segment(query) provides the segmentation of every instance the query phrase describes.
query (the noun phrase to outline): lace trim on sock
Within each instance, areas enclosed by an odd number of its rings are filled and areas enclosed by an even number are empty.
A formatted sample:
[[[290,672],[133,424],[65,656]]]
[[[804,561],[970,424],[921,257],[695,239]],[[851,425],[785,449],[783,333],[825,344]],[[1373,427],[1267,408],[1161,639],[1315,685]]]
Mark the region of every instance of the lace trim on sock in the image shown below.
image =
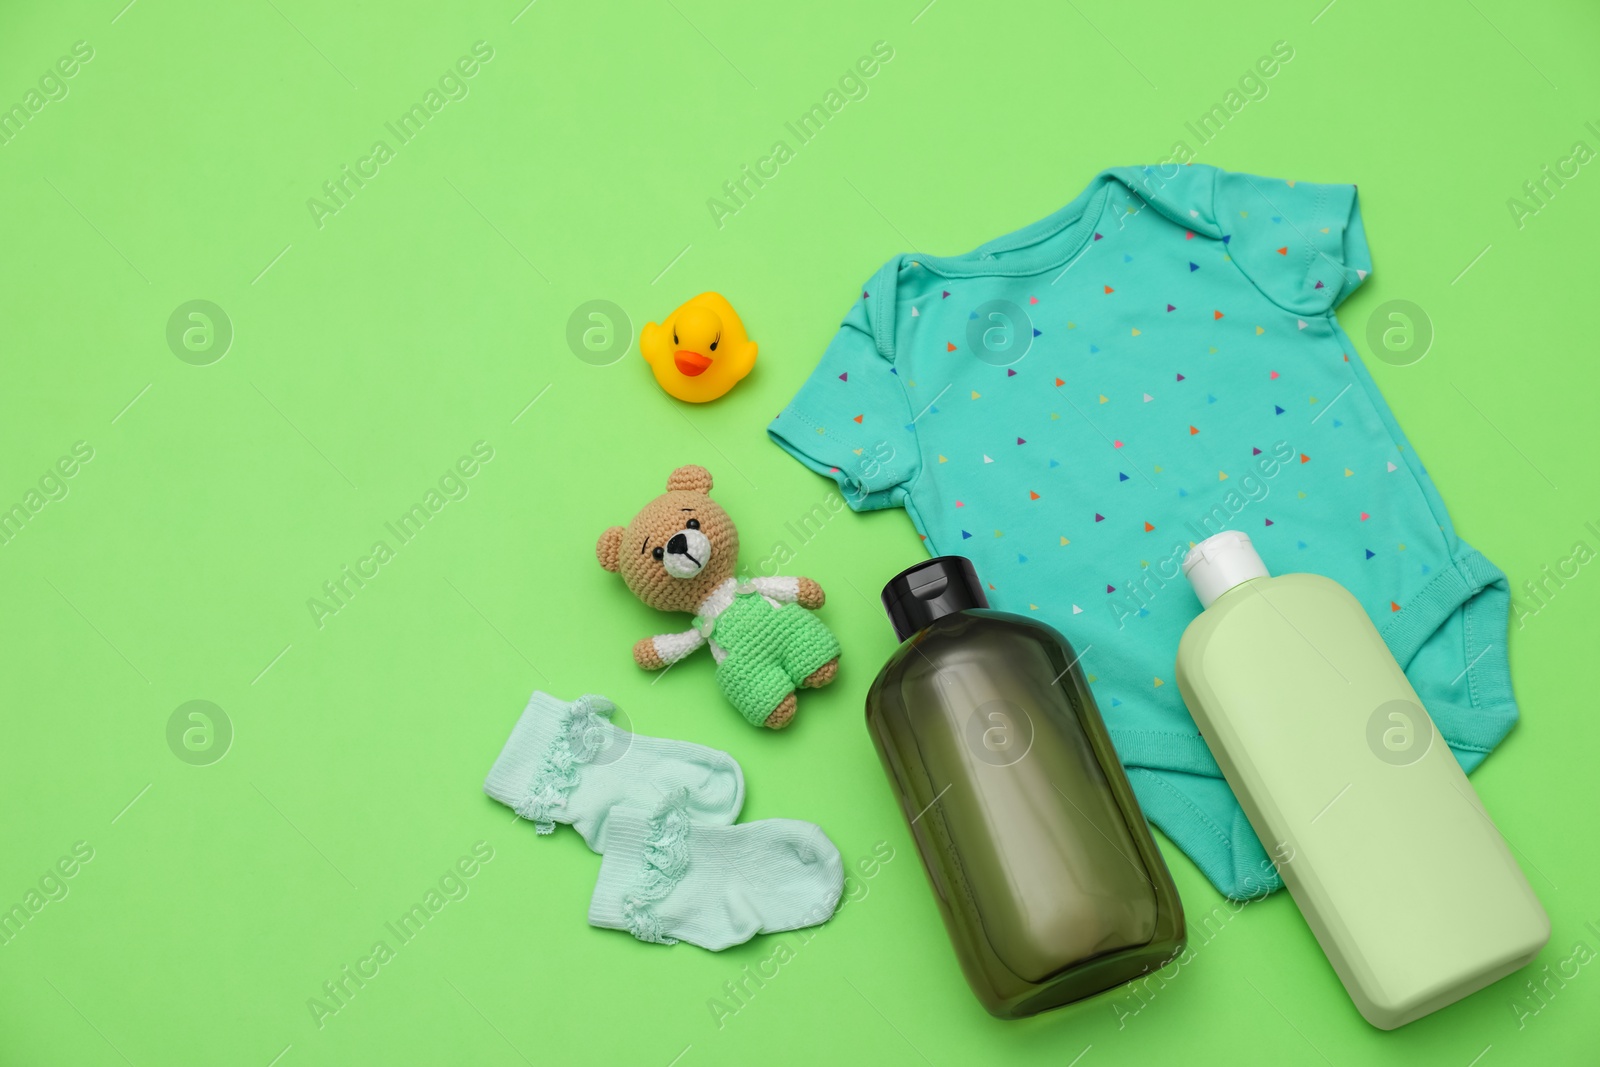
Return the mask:
[[[654,906],[666,898],[685,876],[689,863],[688,841],[691,823],[688,814],[688,789],[680,788],[667,797],[650,820],[644,855],[644,871],[638,887],[624,897],[622,915],[628,930],[639,940],[670,945],[677,943],[677,939],[666,935]]]
[[[563,720],[529,785],[528,794],[514,809],[520,817],[534,822],[538,834],[550,834],[554,831],[555,818],[563,809],[569,794],[576,785],[581,767],[590,762],[603,750],[611,735],[610,716],[616,707],[602,697],[586,695],[574,702],[563,714]]]

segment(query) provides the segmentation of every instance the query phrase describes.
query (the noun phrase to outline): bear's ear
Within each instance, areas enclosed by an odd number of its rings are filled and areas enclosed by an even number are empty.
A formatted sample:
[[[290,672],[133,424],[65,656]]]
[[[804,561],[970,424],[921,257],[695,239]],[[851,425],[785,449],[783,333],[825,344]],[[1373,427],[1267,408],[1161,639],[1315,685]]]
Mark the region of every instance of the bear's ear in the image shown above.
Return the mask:
[[[704,494],[709,492],[713,484],[712,476],[705,468],[695,465],[686,465],[674,470],[669,477],[667,484],[667,491],[691,491]]]
[[[601,566],[606,570],[614,573],[619,570],[619,549],[624,529],[619,526],[613,526],[604,531],[596,544],[596,556]]]

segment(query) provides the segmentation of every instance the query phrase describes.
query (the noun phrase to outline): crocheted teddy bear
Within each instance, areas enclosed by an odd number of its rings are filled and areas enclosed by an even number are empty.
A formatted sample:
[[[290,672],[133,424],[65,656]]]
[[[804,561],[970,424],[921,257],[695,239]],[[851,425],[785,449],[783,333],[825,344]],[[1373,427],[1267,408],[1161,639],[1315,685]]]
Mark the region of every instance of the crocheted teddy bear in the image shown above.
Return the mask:
[[[836,678],[840,647],[833,633],[809,609],[821,607],[826,597],[818,583],[808,578],[776,577],[735,578],[739,548],[737,528],[725,511],[708,497],[713,478],[705,468],[689,465],[674,470],[667,481],[667,492],[648,503],[626,527],[612,526],[601,535],[595,551],[602,568],[621,575],[636,598],[659,610],[693,614],[691,630],[641,639],[633,648],[634,661],[648,670],[662,669],[708,644],[717,664],[715,677],[727,698],[751,724],[777,729],[787,726],[796,714],[796,687],[821,687]]]

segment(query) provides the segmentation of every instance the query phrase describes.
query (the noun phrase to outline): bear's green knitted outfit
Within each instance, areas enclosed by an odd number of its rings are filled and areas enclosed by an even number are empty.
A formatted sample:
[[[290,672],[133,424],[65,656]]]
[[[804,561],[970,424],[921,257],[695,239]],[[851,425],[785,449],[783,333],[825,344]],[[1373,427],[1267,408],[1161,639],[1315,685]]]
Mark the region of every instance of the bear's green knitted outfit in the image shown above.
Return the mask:
[[[762,725],[785,696],[793,692],[803,680],[840,654],[840,644],[824,623],[797,603],[799,579],[757,577],[744,582],[732,577],[717,587],[701,604],[692,630],[653,638],[657,655],[666,663],[675,663],[708,642],[717,661],[716,678],[728,700],[752,725]]]

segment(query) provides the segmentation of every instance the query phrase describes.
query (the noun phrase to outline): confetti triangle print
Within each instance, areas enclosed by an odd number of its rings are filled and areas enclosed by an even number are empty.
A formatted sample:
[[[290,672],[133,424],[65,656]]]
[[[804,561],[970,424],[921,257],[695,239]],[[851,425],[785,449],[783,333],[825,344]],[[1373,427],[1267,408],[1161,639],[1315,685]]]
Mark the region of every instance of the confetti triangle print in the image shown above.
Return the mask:
[[[1343,424],[1341,420],[1336,417],[1333,421],[1333,425],[1335,429],[1342,427]]]
[[[1231,240],[1231,235],[1224,235],[1221,239],[1224,244],[1230,244]]]
[[[1353,476],[1353,471],[1348,467],[1344,469],[1344,476],[1347,477]]]
[[[976,391],[971,391],[971,399],[976,400],[981,398],[981,394]]]
[[[1075,322],[1069,321],[1067,325],[1068,330],[1077,328]]]
[[[1081,614],[1083,609],[1077,605],[1075,603],[1072,607],[1072,615]]]
[[[864,291],[863,290],[862,298],[867,300],[870,296],[869,292]]]
[[[1185,230],[1185,239],[1189,240],[1193,239],[1195,235],[1194,235],[1193,231]],[[1191,268],[1193,268],[1194,264],[1191,264]]]
[[[1277,252],[1281,255],[1287,256],[1288,250],[1287,246],[1284,246],[1277,249]]]
[[[956,500],[954,506],[958,508],[964,507],[964,502],[960,500]]]
[[[1114,593],[1116,588],[1113,585],[1107,584],[1106,589],[1107,594]]]
[[[994,462],[991,457],[984,453],[983,458],[983,462],[986,464],[990,464]]]
[[[1261,450],[1257,447],[1253,446],[1251,452],[1253,456],[1261,454]]]
[[[1143,395],[1143,402],[1147,403],[1151,402],[1153,398],[1151,394],[1145,393]]]
[[[971,539],[971,533],[965,530],[961,530],[961,535],[962,539]]]
[[[1151,532],[1156,528],[1149,522],[1147,521],[1143,524],[1145,532]]]
[[[1266,527],[1270,527],[1274,525],[1273,521],[1269,518],[1264,519],[1264,524]]]
[[[1181,382],[1185,380],[1185,376],[1181,373],[1177,373],[1174,379],[1178,382]]]
[[[1275,371],[1271,371],[1269,374],[1269,380],[1277,380],[1280,376],[1279,372]]]
[[[1160,473],[1163,471],[1163,467],[1159,465],[1155,465],[1152,470],[1156,473]]]
[[[947,342],[947,352],[952,352],[957,350],[956,346],[953,343]]]
[[[1197,271],[1200,267],[1195,263],[1191,261],[1188,265],[1191,272]]]
[[[1207,394],[1207,400],[1208,404],[1213,404],[1217,402],[1217,398],[1211,394]]]
[[[1300,462],[1303,464],[1310,462],[1310,457],[1303,453],[1300,456]]]
[[[975,310],[969,313],[969,321],[978,319],[978,317]]]
[[[1367,521],[1370,516],[1368,512],[1364,511],[1360,513],[1360,521]]]
[[[1123,262],[1127,263],[1132,262],[1133,258],[1130,254],[1124,254]]]
[[[1036,337],[1042,336],[1042,331],[1037,328],[1033,328],[1033,336]]]
[[[1320,279],[1314,284],[1314,289],[1320,289],[1324,288],[1324,284]]]
[[[1066,546],[1070,544],[1070,540],[1063,536],[1062,535],[1059,539],[1060,546]]]
[[[1372,550],[1368,549],[1365,552],[1365,558],[1369,560],[1375,557],[1375,554]]]
[[[1108,402],[1108,398],[1104,394],[1100,394],[1098,400],[1100,404],[1104,404]]]
[[[1175,310],[1175,307],[1169,303],[1166,305],[1166,309],[1169,313]]]
[[[838,377],[840,381],[848,382],[848,374],[846,371],[845,373],[841,373]]]
[[[1224,481],[1228,479],[1228,476],[1225,471],[1219,470],[1219,481]]]
[[[1261,335],[1265,333],[1264,328],[1258,325],[1255,329],[1256,335]]]
[[[1303,330],[1307,328],[1307,323],[1303,320],[1297,320],[1297,326],[1299,330]]]
[[[1214,320],[1218,320],[1223,319],[1224,315],[1220,310],[1214,310]]]
[[[1307,547],[1305,541],[1297,541],[1297,548],[1301,549],[1305,549]]]
[[[1180,487],[1178,491],[1178,495],[1182,498],[1188,496],[1187,490]]]
[[[1007,377],[1012,377],[1016,376],[1015,370],[1008,368],[1007,371]]]
[[[1094,519],[1095,522],[1098,523],[1104,521],[1104,517],[1101,513],[1096,513]]]
[[[1163,680],[1159,677],[1154,677],[1153,682],[1153,687],[1160,687],[1164,685]]]
[[[1218,351],[1217,347],[1211,346],[1208,349],[1209,354],[1216,354]]]
[[[1029,495],[1030,500],[1036,500],[1040,499],[1040,494],[1034,491],[1030,490]]]
[[[1131,336],[1136,337],[1141,335],[1141,331],[1136,328],[1132,328],[1131,332]]]
[[[1104,286],[1104,294],[1111,294],[1114,292],[1113,288],[1108,285]]]
[[[1018,554],[1018,563],[1027,563],[1027,557],[1021,554]]]
[[[862,424],[864,419],[864,415],[859,414],[852,419],[858,424]]]
[[[1122,702],[1118,698],[1113,697],[1110,705],[1114,708],[1120,706]]]
[[[1398,469],[1396,465],[1391,461],[1387,463],[1387,472],[1393,472]]]
[[[1034,296],[1030,296],[1030,305],[1035,305],[1039,303],[1038,298]]]
[[[1059,466],[1059,462],[1053,458],[1049,460],[1048,465],[1049,468],[1054,468]]]
[[[912,317],[919,317],[920,313],[918,309],[913,305],[911,312]]]
[[[942,291],[942,299],[947,298],[951,295],[949,291]]]
[[[1095,232],[1093,240],[1098,241],[1103,239],[1103,235],[1097,232]]]
[[[997,529],[994,532],[994,536],[997,538],[1003,537],[1003,531]]]
[[[1090,354],[1095,354],[1100,351],[1098,346],[1091,344],[1090,349]]]
[[[1118,479],[1119,477],[1119,481],[1129,481],[1129,476],[1122,472],[1119,472]]]
[[[938,463],[947,463],[947,457],[941,454],[938,457]]]
[[[1113,446],[1115,449],[1119,449],[1123,447],[1123,442],[1119,439],[1113,441]]]
[[[1064,380],[1058,377],[1053,380],[1056,387],[1064,386]]]
[[[1020,446],[1026,443],[1025,439],[1019,436],[1016,440],[1016,444]]]
[[[1397,612],[1401,610],[1399,605],[1395,602],[1391,600],[1390,605],[1391,612]]]
[[[1196,435],[1200,432],[1195,426],[1191,425],[1189,428],[1189,432],[1191,436]]]
[[[1279,406],[1275,405],[1275,414],[1280,415],[1284,414],[1286,410]]]
[[[1364,280],[1368,273],[1366,270],[1361,269],[1357,269],[1356,273],[1358,274],[1358,280]]]

